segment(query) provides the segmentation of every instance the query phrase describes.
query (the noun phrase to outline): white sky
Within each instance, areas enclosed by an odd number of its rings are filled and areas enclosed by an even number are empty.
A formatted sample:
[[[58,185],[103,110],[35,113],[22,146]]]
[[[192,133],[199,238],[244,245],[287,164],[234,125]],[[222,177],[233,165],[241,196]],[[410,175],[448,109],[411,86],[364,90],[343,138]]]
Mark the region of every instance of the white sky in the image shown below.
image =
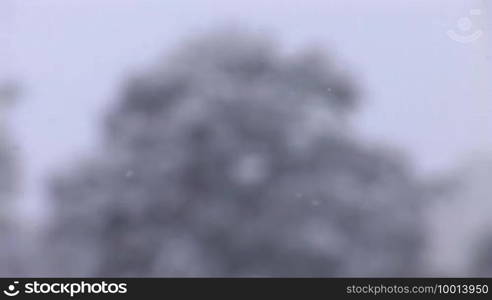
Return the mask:
[[[153,61],[182,38],[214,28],[221,24],[237,24],[256,31],[263,31],[277,38],[286,46],[295,47],[315,43],[324,45],[346,64],[348,69],[357,75],[365,92],[363,101],[367,104],[356,118],[356,123],[362,136],[370,140],[386,141],[406,151],[416,162],[419,169],[427,174],[453,166],[462,156],[473,151],[492,148],[492,68],[490,34],[490,6],[486,7],[487,0],[374,0],[265,1],[253,0],[225,1],[75,0],[0,0],[0,45],[3,59],[0,58],[0,75],[18,77],[26,91],[12,117],[12,125],[21,149],[20,153],[25,173],[25,199],[29,199],[31,209],[39,209],[31,203],[41,197],[42,180],[48,173],[90,152],[97,139],[98,126],[105,108],[113,100],[121,79],[132,70],[141,68]],[[459,18],[468,16],[474,21],[472,30],[484,30],[484,35],[474,43],[462,44],[452,40],[446,34],[446,30],[456,29]],[[469,16],[471,8],[482,9],[482,16]]]

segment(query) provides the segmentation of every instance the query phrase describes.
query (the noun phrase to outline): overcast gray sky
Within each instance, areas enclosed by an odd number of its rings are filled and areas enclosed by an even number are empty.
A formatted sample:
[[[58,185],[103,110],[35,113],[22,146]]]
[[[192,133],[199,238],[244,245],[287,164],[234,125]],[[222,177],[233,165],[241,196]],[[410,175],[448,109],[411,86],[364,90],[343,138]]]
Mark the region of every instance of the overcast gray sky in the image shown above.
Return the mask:
[[[99,122],[107,107],[115,98],[121,80],[133,70],[141,69],[150,64],[183,38],[215,28],[222,24],[233,24],[272,35],[288,48],[314,44],[323,45],[339,59],[340,63],[356,75],[363,90],[364,105],[354,121],[359,132],[367,140],[387,142],[404,150],[414,159],[419,170],[427,174],[449,168],[468,153],[479,150],[488,151],[492,148],[492,97],[491,78],[490,5],[487,0],[332,0],[276,1],[242,0],[173,1],[129,0],[60,0],[26,1],[0,0],[2,55],[0,62],[0,75],[18,78],[26,90],[10,121],[21,148],[20,153],[25,171],[25,198],[35,202],[41,197],[42,177],[80,156],[88,155],[97,143]],[[452,40],[446,33],[452,29],[464,36],[482,29],[483,35],[474,42],[465,44]],[[458,20],[467,17],[472,21],[470,30],[459,33]],[[470,9],[481,9],[482,15],[470,15]]]

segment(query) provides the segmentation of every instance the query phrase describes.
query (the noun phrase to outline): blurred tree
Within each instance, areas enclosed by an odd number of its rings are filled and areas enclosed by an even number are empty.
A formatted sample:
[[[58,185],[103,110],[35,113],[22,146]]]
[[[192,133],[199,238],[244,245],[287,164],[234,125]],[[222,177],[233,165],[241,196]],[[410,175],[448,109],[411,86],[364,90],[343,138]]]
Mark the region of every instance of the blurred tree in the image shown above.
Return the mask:
[[[464,273],[468,276],[492,276],[492,221],[490,214],[492,207],[491,199],[492,189],[490,183],[492,179],[492,159],[488,152],[475,152],[462,162],[460,167],[455,170],[453,175],[456,179],[451,194],[444,198],[434,214],[436,226],[439,230],[432,233],[440,246],[435,253],[442,258],[444,253],[451,254],[444,262],[454,267],[454,274]]]
[[[16,247],[18,242],[14,232],[15,228],[14,223],[15,219],[13,198],[14,199],[16,187],[15,156],[12,143],[7,133],[7,127],[5,123],[6,113],[5,109],[13,103],[14,97],[12,85],[0,82],[0,201],[2,208],[0,211],[0,276],[13,276],[17,275],[20,269],[19,261],[17,256],[18,250]]]
[[[474,243],[475,249],[475,253],[469,253],[472,260],[470,264],[470,276],[487,277],[492,277],[492,235],[488,234],[489,235],[482,235],[482,238]]]
[[[235,32],[213,34],[187,43],[153,70],[128,82],[121,99],[108,117],[106,123],[104,153],[56,177],[52,187],[55,209],[49,246],[56,258],[54,274],[61,275],[136,276],[318,276],[409,275],[417,273],[422,238],[420,204],[423,197],[419,185],[400,158],[385,150],[370,149],[350,139],[348,117],[357,105],[355,89],[346,75],[322,55],[313,51],[294,56],[284,55],[275,51],[275,44],[258,37]]]

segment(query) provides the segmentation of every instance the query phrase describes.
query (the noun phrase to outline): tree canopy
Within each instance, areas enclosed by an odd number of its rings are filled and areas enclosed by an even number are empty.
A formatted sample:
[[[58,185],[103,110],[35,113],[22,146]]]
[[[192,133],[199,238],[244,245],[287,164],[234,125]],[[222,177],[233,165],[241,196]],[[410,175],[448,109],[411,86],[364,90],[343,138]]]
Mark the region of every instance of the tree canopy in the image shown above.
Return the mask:
[[[118,101],[105,119],[103,152],[56,176],[52,185],[52,196],[55,209],[49,246],[56,261],[53,273],[67,275],[108,276],[388,276],[415,274],[419,264],[422,235],[420,205],[424,197],[418,182],[401,158],[390,151],[367,146],[350,135],[349,114],[358,106],[357,90],[349,76],[320,51],[286,55],[265,38],[243,33],[217,33],[190,40],[149,70],[128,80]]]

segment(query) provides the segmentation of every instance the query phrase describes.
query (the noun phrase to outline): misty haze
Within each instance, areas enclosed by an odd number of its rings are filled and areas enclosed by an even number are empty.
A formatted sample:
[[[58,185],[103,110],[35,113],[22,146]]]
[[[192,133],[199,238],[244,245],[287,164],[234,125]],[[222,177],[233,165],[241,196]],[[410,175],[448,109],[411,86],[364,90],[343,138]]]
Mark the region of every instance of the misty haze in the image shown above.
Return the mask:
[[[315,277],[492,276],[492,187],[492,54],[490,4],[486,1],[439,0],[427,1],[354,0],[310,1],[140,1],[27,1],[5,0],[0,3],[0,197],[0,276],[165,277]]]

